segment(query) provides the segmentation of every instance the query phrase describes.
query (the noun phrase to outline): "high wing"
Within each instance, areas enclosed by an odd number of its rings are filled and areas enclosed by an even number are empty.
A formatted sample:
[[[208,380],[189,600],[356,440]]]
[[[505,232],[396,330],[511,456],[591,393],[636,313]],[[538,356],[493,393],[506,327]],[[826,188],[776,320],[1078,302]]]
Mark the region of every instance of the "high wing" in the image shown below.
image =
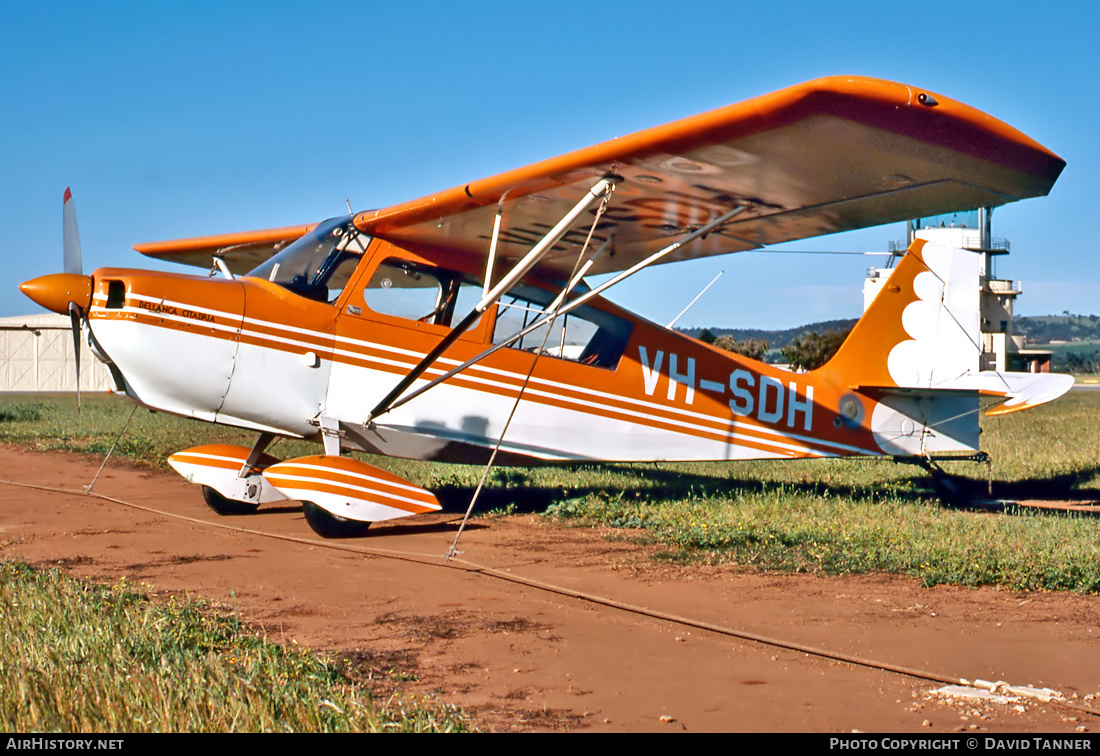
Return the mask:
[[[286,246],[312,230],[317,224],[294,226],[247,232],[233,233],[135,245],[134,249],[148,256],[167,261],[209,268],[213,257],[221,257],[234,275],[247,273]]]
[[[498,255],[509,259],[524,254],[601,178],[609,174],[623,177],[595,232],[594,243],[609,245],[590,270],[592,274],[624,270],[691,231],[739,206],[745,209],[732,220],[664,258],[664,262],[748,250],[780,242],[1010,202],[1047,194],[1066,163],[1021,132],[975,109],[932,92],[878,79],[830,76],[634,134],[388,208],[357,214],[355,224],[363,231],[407,247],[437,248],[487,255],[499,206],[502,218]],[[205,266],[214,250],[229,262],[237,246],[254,254],[270,241],[273,232],[246,234],[136,246],[143,254],[182,261],[183,251],[198,252]],[[538,264],[544,273],[563,275],[572,269],[575,251],[587,236],[588,226],[580,221]]]

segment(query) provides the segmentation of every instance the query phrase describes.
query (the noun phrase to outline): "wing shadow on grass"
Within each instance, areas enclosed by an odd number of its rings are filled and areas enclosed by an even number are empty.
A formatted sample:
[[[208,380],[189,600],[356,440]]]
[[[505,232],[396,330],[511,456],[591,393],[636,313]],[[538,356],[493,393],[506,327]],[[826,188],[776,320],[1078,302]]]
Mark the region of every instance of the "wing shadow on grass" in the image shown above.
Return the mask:
[[[1084,502],[1100,502],[1100,464],[1078,472],[1043,478],[1029,478],[1017,481],[1003,482],[994,481],[994,493],[1002,498],[1020,499],[1042,499]],[[1087,487],[1081,486],[1081,481],[1094,481]]]
[[[1053,500],[1084,504],[1100,502],[1100,485],[1081,486],[1084,481],[1100,480],[1100,465],[1065,475],[1005,482],[994,480],[991,498],[984,476],[947,475],[937,476],[914,467],[912,473],[859,485],[822,481],[794,482],[687,472],[657,468],[596,463],[573,468],[563,475],[563,484],[559,486],[531,485],[526,483],[528,475],[522,468],[503,471],[482,489],[474,514],[505,510],[520,513],[539,513],[560,502],[596,496],[627,501],[661,503],[689,500],[722,499],[734,502],[747,496],[768,493],[848,498],[873,501],[885,499],[915,502],[938,498],[944,506],[959,508],[989,508],[989,500]],[[465,511],[475,490],[474,486],[447,484],[433,489],[445,511]],[[614,483],[596,485],[575,485],[571,479],[574,471],[588,471],[614,476]]]
[[[520,469],[507,470],[504,479],[491,480],[481,492],[474,512],[482,513],[503,510],[525,513],[541,513],[554,504],[594,496],[631,501],[659,503],[712,498],[735,500],[742,497],[780,488],[787,492],[832,495],[872,496],[871,488],[832,486],[820,482],[802,483],[779,483],[746,477],[741,478],[649,468],[639,468],[608,464],[589,464],[582,467],[569,468],[563,475],[563,485],[533,485],[526,482],[527,474]],[[464,511],[469,505],[475,486],[448,484],[431,488],[446,511]],[[616,479],[613,483],[594,485],[578,485],[572,478],[574,471],[588,471],[613,475]],[[912,499],[927,498],[927,494],[912,492]]]

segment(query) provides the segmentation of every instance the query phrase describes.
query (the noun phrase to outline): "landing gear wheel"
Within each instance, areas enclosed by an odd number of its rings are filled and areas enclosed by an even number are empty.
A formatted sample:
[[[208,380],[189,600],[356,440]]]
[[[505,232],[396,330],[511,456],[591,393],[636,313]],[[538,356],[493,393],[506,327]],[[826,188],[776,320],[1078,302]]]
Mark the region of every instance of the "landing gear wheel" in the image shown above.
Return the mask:
[[[312,502],[302,501],[303,509],[306,521],[314,532],[324,538],[350,538],[359,537],[365,534],[369,527],[370,523],[341,517],[331,513]]]
[[[209,507],[219,515],[226,516],[244,515],[254,513],[258,508],[259,504],[226,498],[214,489],[208,486],[202,486],[203,497]]]

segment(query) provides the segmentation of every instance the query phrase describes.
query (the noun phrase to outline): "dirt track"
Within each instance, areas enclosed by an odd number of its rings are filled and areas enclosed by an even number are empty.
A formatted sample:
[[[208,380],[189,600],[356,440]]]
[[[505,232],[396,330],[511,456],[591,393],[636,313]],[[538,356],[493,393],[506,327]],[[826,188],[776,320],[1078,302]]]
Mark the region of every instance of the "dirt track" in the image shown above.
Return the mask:
[[[66,567],[76,574],[110,581],[125,576],[152,592],[196,595],[230,605],[276,640],[346,654],[383,689],[430,695],[468,709],[486,730],[923,732],[1096,731],[1100,718],[1072,708],[1029,700],[990,704],[933,695],[940,683],[819,657],[653,618],[477,572],[471,564],[709,624],[945,676],[1054,688],[1080,707],[1100,708],[1091,696],[1100,690],[1100,599],[1086,596],[920,587],[913,581],[889,577],[825,578],[809,575],[744,575],[726,569],[658,567],[637,545],[607,540],[605,533],[559,527],[526,515],[477,521],[461,538],[462,562],[446,564],[442,558],[455,536],[458,514],[424,516],[375,527],[365,539],[323,543],[315,539],[296,507],[276,507],[242,518],[219,518],[205,508],[197,488],[174,475],[113,466],[96,483],[96,492],[180,517],[154,513],[95,498],[0,484],[0,539],[4,557]],[[92,480],[99,461],[68,455],[31,453],[0,446],[0,479],[77,490]],[[223,527],[263,530],[264,536]]]

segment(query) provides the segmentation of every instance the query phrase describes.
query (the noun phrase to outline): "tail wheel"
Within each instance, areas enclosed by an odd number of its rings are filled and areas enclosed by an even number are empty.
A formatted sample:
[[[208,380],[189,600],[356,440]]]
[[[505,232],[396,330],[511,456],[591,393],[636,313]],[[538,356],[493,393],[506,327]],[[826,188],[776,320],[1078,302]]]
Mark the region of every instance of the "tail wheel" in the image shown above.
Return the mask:
[[[312,502],[308,501],[302,501],[303,509],[306,521],[314,532],[324,538],[351,538],[363,536],[368,530],[370,523],[341,517],[333,514]]]
[[[255,503],[230,499],[222,495],[214,489],[208,486],[202,486],[203,497],[208,506],[219,515],[226,516],[244,515],[253,513],[257,510],[259,505]]]

